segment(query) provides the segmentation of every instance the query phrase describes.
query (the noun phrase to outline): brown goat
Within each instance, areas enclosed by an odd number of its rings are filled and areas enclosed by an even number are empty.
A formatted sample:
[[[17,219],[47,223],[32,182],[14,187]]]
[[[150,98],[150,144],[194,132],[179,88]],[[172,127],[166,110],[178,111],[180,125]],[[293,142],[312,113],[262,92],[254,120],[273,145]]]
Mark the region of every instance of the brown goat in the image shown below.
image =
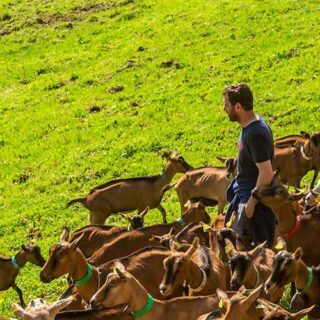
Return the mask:
[[[247,289],[254,289],[265,282],[271,273],[272,264],[274,255],[273,251],[267,248],[264,248],[266,241],[255,248],[248,252],[242,251],[237,251],[230,240],[226,239],[226,246],[224,250],[228,249],[228,255],[230,259],[230,263],[231,277],[230,286],[232,290],[238,290],[242,285]],[[283,294],[284,288],[280,288],[269,294],[262,293],[261,297],[273,302],[278,302],[281,298]]]
[[[58,314],[57,315],[55,319],[56,320],[109,320],[133,320],[134,318],[130,315],[125,312],[125,310],[103,310],[99,311],[88,309],[89,310],[73,311],[62,312]]]
[[[262,292],[262,285],[261,285],[248,295],[243,288],[237,293],[230,298],[229,298],[227,294],[221,290],[217,290],[218,297],[220,298],[220,305],[225,306],[226,310],[224,314],[220,308],[212,312],[199,317],[197,320],[214,320],[212,319],[221,320],[266,320],[299,320],[311,311],[313,307],[302,310],[298,313],[292,314],[282,308],[281,307],[263,299],[259,298]]]
[[[17,286],[15,282],[16,278],[19,273],[20,269],[28,262],[29,262],[37,266],[44,266],[45,261],[40,252],[40,248],[37,246],[29,244],[28,246],[21,245],[21,249],[14,257],[10,258],[0,258],[0,291],[4,291],[9,289],[11,287],[18,293],[20,301],[21,306],[25,307],[25,305],[21,289]]]
[[[155,300],[136,279],[129,273],[125,271],[121,271],[116,267],[115,272],[109,275],[106,282],[93,297],[90,302],[92,309],[113,308],[122,305],[127,305],[129,310],[133,316],[140,316],[141,320],[170,319],[177,319],[192,320],[196,319],[205,312],[209,312],[211,308],[217,308],[219,301],[216,295],[196,297],[180,297],[165,301]]]
[[[79,229],[73,232],[70,237],[69,240],[70,243],[77,239],[81,237],[80,244],[79,242],[78,246],[87,259],[100,247],[105,243],[115,238],[120,234],[129,231],[137,229],[136,227],[141,228],[143,221],[140,216],[129,217],[130,221],[131,228],[125,227],[116,226],[94,225],[89,225]]]
[[[68,238],[64,235],[65,239],[58,244],[52,246],[50,250],[50,255],[39,276],[43,282],[47,283],[68,273],[75,283],[77,292],[85,302],[88,302],[93,295],[105,281],[109,273],[113,270],[115,265],[123,265],[146,287],[151,294],[157,298],[163,298],[159,291],[159,285],[162,279],[164,273],[163,260],[171,255],[171,251],[162,247],[147,247],[140,250],[118,260],[114,260],[102,265],[98,268],[92,267],[91,275],[85,283],[77,285],[78,280],[87,275],[89,268],[87,261],[77,246],[79,239],[71,243],[64,241]],[[174,291],[171,298],[182,294],[182,289]]]
[[[275,144],[275,154],[273,164],[274,169],[280,171],[281,179],[283,183],[291,185],[297,188],[300,188],[300,183],[302,179],[309,170],[314,170],[314,176],[311,185],[312,189],[316,179],[320,165],[320,133],[310,135],[305,132],[303,138],[299,138],[295,144]]]
[[[252,191],[252,196],[265,205],[271,208],[277,219],[281,235],[284,239],[287,245],[288,250],[292,252],[301,246],[305,254],[303,260],[309,265],[320,265],[320,256],[318,248],[314,244],[318,242],[320,226],[320,216],[317,214],[310,214],[302,216],[298,216],[296,211],[298,200],[302,198],[304,194],[293,194],[288,192],[284,185],[275,184],[275,185],[256,188]]]
[[[203,207],[193,203],[188,210],[183,216],[174,222],[169,224],[163,224],[155,225],[127,232],[118,236],[110,242],[105,244],[89,258],[89,262],[94,265],[100,265],[106,262],[125,256],[146,246],[157,246],[159,243],[152,235],[162,235],[169,232],[173,226],[175,232],[179,232],[183,227],[189,223],[197,221],[209,222],[210,218]]]
[[[207,167],[197,168],[189,171],[182,176],[175,185],[175,189],[178,195],[182,214],[185,210],[185,205],[187,201],[195,198],[200,199],[212,200],[212,204],[218,204],[218,213],[222,213],[224,208],[227,203],[226,196],[226,190],[232,178],[236,175],[237,160],[232,158],[230,159],[219,157],[216,158],[225,164],[225,167]]]
[[[94,189],[85,197],[72,200],[68,203],[68,206],[74,203],[79,202],[90,211],[90,224],[103,224],[108,217],[113,213],[126,212],[138,210],[138,214],[148,207],[151,209],[158,208],[162,215],[164,224],[166,221],[166,213],[160,203],[164,193],[170,186],[169,184],[176,173],[184,173],[193,168],[180,156],[171,156],[164,154],[168,161],[161,174],[153,176],[145,177],[122,179],[111,181]]]
[[[170,295],[173,291],[175,289],[182,287],[185,282],[189,288],[189,295],[194,296],[213,294],[218,287],[226,291],[226,277],[223,263],[217,258],[215,253],[209,251],[208,247],[202,246],[199,247],[199,239],[195,238],[191,246],[187,252],[174,252],[163,261],[165,273],[162,281],[160,285],[160,292],[165,296]]]
[[[293,253],[284,250],[277,253],[275,257],[271,274],[265,284],[265,291],[272,294],[272,293],[282,288],[289,283],[294,282],[297,289],[297,292],[291,301],[291,306],[296,309],[300,310],[313,305],[320,305],[320,267],[316,268],[308,268],[302,259],[303,251],[300,247]],[[312,318],[318,318],[320,313],[319,314],[319,307],[308,316]]]

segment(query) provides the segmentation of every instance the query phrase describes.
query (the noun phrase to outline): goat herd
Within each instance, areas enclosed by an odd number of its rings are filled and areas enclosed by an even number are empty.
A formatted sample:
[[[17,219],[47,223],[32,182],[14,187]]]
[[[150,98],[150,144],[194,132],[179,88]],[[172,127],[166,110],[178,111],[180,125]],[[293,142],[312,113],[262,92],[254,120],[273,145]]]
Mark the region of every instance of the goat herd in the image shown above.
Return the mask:
[[[275,140],[275,157],[273,165],[277,176],[273,185],[254,189],[252,194],[260,202],[270,207],[278,220],[274,247],[268,250],[263,243],[254,248],[246,247],[240,236],[230,227],[223,227],[223,210],[226,204],[226,190],[231,179],[236,173],[236,160],[219,158],[226,166],[193,168],[179,155],[163,154],[168,161],[160,175],[111,181],[92,189],[86,197],[70,200],[69,205],[79,202],[90,211],[90,224],[70,234],[68,228],[63,229],[60,242],[51,246],[47,262],[41,255],[39,247],[32,244],[25,246],[12,258],[0,258],[0,290],[15,289],[20,297],[20,305],[11,304],[12,312],[20,319],[113,319],[124,320],[136,318],[151,320],[257,319],[300,319],[308,314],[310,319],[320,319],[320,266],[320,251],[317,246],[320,228],[320,206],[305,207],[303,199],[305,193],[289,193],[287,184],[299,188],[302,177],[310,170],[314,170],[313,187],[320,165],[320,133],[310,135],[304,133]],[[49,304],[42,299],[32,300],[25,309],[22,293],[15,283],[17,275],[26,262],[42,267],[40,278],[42,282],[48,283],[67,274],[69,286],[55,303]],[[181,218],[167,224],[166,213],[161,203],[164,192],[174,187],[177,192],[181,208]],[[103,225],[109,215],[137,210],[138,214],[129,219],[130,227],[109,226]],[[152,208],[159,208],[164,223],[143,227],[143,216]],[[291,306],[297,313],[290,313],[277,305],[283,294],[285,285],[292,283]],[[210,217],[205,210],[205,206],[218,204],[218,215],[210,224]],[[184,174],[175,184],[169,184],[176,173]]]

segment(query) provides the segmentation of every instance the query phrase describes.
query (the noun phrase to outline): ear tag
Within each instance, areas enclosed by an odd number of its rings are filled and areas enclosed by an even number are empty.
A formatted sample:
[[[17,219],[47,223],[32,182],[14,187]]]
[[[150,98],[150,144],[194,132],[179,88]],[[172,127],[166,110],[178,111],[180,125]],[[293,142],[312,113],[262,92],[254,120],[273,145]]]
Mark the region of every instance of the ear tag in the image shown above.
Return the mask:
[[[115,274],[117,274],[116,270],[116,266],[115,265],[112,272]]]
[[[228,254],[231,250],[231,247],[230,246],[226,246],[225,248],[225,252]]]
[[[220,299],[219,301],[218,308],[221,309],[223,308],[224,304],[224,303],[223,299]]]
[[[181,244],[177,242],[174,241],[173,243],[175,248],[179,250],[181,248]]]
[[[203,224],[202,227],[203,225],[203,230],[204,232],[208,232],[209,228],[210,229],[212,228],[207,224]]]
[[[259,303],[256,307],[256,309],[265,309],[266,307],[264,305],[260,304]]]
[[[283,243],[279,242],[278,242],[275,247],[275,249],[280,250],[284,249],[284,247]]]

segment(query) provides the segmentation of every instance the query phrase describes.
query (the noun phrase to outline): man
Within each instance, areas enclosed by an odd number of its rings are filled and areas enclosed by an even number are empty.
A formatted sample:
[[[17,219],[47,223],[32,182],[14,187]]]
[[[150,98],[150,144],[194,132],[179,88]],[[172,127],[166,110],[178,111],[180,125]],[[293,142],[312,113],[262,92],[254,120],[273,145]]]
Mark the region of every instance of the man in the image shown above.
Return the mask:
[[[267,240],[268,247],[272,247],[274,236],[276,220],[271,210],[267,207],[257,202],[251,195],[252,189],[264,185],[270,185],[274,176],[271,162],[274,155],[273,135],[271,129],[263,119],[253,111],[253,96],[249,87],[245,84],[239,84],[226,87],[223,92],[224,98],[224,110],[228,115],[230,121],[238,122],[242,128],[238,144],[238,173],[230,185],[227,194],[227,198],[230,203],[225,220],[226,226],[234,213],[235,217],[235,230],[250,238],[249,245],[254,246]]]

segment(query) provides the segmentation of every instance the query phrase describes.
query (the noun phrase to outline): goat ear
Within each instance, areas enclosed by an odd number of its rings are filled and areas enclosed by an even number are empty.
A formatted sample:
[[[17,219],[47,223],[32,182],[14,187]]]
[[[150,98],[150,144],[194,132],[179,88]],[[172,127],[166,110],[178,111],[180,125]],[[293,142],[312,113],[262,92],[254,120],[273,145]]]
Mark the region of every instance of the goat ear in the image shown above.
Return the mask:
[[[293,201],[297,201],[299,200],[305,196],[305,192],[301,192],[297,194],[289,194],[288,199],[291,203]]]
[[[84,236],[84,232],[80,237],[76,239],[70,244],[70,248],[74,249],[74,250],[79,246],[80,242]]]
[[[11,311],[12,311],[15,316],[21,319],[23,319],[26,317],[24,316],[31,317],[31,314],[25,311],[20,305],[13,303],[11,303],[9,307]]]
[[[291,315],[291,319],[295,320],[299,320],[308,314],[312,311],[318,306],[314,305],[310,307],[299,311],[299,312],[292,314]]]
[[[22,246],[21,244],[21,249],[26,252],[29,252],[28,247],[27,247],[23,244]]]
[[[59,311],[69,305],[73,300],[72,296],[69,297],[65,299],[59,300],[55,302],[51,305],[49,306],[48,310],[50,315],[54,318]]]
[[[225,252],[229,258],[232,257],[237,254],[237,250],[234,248],[233,244],[230,240],[226,238],[225,240],[225,244],[226,244],[224,249],[225,251]]]
[[[192,259],[190,258],[192,257],[194,253],[197,249],[199,245],[199,239],[200,238],[196,237],[193,240],[193,241],[191,246],[186,253],[186,256],[188,259]]]
[[[310,139],[310,134],[304,131],[300,131],[301,134],[304,138],[309,139]]]
[[[221,309],[223,306],[223,304],[229,304],[230,302],[230,301],[227,294],[225,293],[227,292],[225,292],[219,288],[216,291],[218,297],[221,303],[219,303],[219,307],[221,304]]]
[[[171,159],[170,154],[170,152],[164,151],[162,154],[162,158],[164,158],[168,160],[170,160]]]
[[[190,208],[192,204],[190,200],[188,200],[184,205],[184,207],[189,209]]]
[[[64,241],[68,242],[69,238],[69,228],[66,226],[64,226],[60,237],[60,241]]]
[[[228,159],[229,158],[217,156],[216,159],[221,162],[225,164]]]
[[[144,217],[148,212],[150,208],[148,205],[140,214],[139,212],[139,216],[142,218],[144,218]]]
[[[255,248],[248,252],[248,254],[252,257],[253,261],[261,252],[265,246],[267,242],[267,241],[264,242],[256,246]]]
[[[294,258],[297,259],[297,260],[302,258],[303,254],[303,249],[300,247],[299,246],[293,254]]]
[[[253,291],[251,293],[248,297],[241,302],[241,305],[244,306],[244,307],[247,311],[253,303],[255,303],[260,296],[263,290],[263,284],[260,285],[260,286]]]
[[[123,272],[116,267],[115,266],[115,270],[118,275],[120,278],[120,279],[124,280],[128,279],[127,278],[124,272]]]
[[[115,260],[114,263],[115,268],[116,268],[122,272],[125,272],[125,267],[121,261],[119,260]]]

